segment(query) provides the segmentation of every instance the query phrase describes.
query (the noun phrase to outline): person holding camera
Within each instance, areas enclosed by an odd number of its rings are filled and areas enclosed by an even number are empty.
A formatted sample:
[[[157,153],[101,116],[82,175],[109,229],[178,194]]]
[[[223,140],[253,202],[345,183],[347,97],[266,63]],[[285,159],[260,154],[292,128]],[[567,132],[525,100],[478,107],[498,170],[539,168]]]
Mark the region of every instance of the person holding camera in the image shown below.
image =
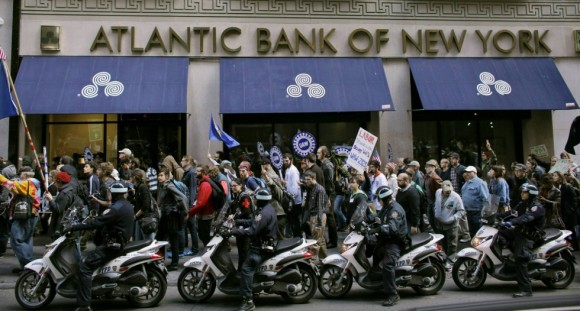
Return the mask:
[[[88,311],[92,310],[90,306],[92,297],[92,277],[94,270],[103,264],[117,257],[122,253],[125,246],[131,238],[133,231],[133,224],[134,214],[133,207],[126,199],[128,189],[121,183],[116,182],[112,185],[110,190],[112,197],[112,205],[100,215],[83,223],[75,224],[69,227],[63,229],[63,233],[67,233],[77,231],[95,229],[102,229],[99,234],[103,236],[103,244],[91,251],[85,253],[79,265],[77,299],[77,305],[79,306],[75,311]]]
[[[244,262],[241,267],[241,272],[240,291],[243,297],[243,301],[238,310],[241,311],[255,310],[252,287],[254,274],[258,266],[266,255],[273,253],[277,244],[278,221],[276,213],[270,202],[272,199],[272,195],[269,189],[265,188],[259,188],[254,193],[256,201],[257,209],[255,218],[247,220],[238,219],[235,224],[242,227],[240,228],[234,227],[231,232],[235,237],[250,236],[250,249]]]

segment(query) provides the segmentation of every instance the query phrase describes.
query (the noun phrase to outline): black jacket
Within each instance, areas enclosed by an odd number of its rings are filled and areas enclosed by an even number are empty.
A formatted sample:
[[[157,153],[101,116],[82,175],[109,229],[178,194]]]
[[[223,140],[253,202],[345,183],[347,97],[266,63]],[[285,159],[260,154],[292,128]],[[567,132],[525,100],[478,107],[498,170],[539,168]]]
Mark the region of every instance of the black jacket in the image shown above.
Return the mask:
[[[527,200],[529,201],[520,201],[514,209],[518,213],[516,218],[509,220],[515,227],[516,225],[517,230],[530,238],[535,239],[529,235],[531,234],[542,231],[545,225],[546,218],[545,215],[545,210],[541,203],[537,201]],[[501,218],[508,216],[512,212],[510,211],[500,214]]]
[[[382,243],[396,243],[403,246],[408,238],[409,232],[406,219],[405,211],[400,204],[393,200],[388,206],[382,209],[377,216],[381,222],[379,236]]]
[[[232,233],[237,236],[251,236],[251,245],[254,247],[261,247],[263,241],[274,240],[274,246],[277,236],[278,224],[276,212],[275,211],[271,204],[268,204],[258,211],[258,215],[253,219],[247,221],[241,220],[236,221],[236,224],[246,225],[250,226],[243,229],[233,228]]]
[[[134,216],[133,207],[126,199],[119,199],[121,200],[114,201],[110,207],[104,211],[101,215],[89,220],[85,223],[73,225],[70,231],[76,231],[92,229],[102,229],[101,232],[102,236],[108,238],[107,242],[112,242],[121,244],[124,246],[130,239],[132,237],[134,221]]]

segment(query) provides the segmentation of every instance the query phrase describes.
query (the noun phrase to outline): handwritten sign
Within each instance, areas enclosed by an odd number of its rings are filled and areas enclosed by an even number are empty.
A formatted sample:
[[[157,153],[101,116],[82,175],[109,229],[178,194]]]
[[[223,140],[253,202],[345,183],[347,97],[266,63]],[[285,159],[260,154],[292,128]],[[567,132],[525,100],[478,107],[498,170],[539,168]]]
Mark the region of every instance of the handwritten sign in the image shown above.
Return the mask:
[[[535,155],[542,158],[547,158],[549,155],[548,150],[545,144],[541,144],[543,145],[534,146],[530,148],[530,152]]]
[[[571,161],[568,159],[559,159],[556,163],[549,171],[549,173],[560,172],[564,173],[565,172],[569,170],[571,166]]]
[[[365,130],[359,127],[359,131],[356,138],[354,143],[348,156],[346,164],[360,172],[363,172],[371,156],[375,146],[378,139],[376,136]]]

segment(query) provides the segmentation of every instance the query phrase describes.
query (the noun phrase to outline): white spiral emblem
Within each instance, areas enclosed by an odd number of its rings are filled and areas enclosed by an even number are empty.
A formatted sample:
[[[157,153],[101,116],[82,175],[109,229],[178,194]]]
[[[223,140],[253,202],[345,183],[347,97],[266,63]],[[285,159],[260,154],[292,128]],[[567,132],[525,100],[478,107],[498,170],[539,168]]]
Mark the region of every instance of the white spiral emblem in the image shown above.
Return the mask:
[[[506,82],[502,80],[498,80],[495,84],[495,89],[498,94],[503,95],[510,94],[511,92],[511,85]]]
[[[93,76],[92,80],[93,84],[90,84],[83,87],[81,91],[81,95],[86,98],[93,98],[98,96],[99,86],[105,86],[104,92],[106,96],[118,96],[122,94],[124,90],[124,84],[118,81],[111,81],[111,77],[110,73],[106,72],[98,72]]]
[[[92,80],[94,85],[99,86],[105,86],[109,83],[111,79],[111,75],[107,72],[100,72],[94,75]]]
[[[481,72],[479,76],[481,82],[488,85],[493,85],[495,81],[495,77],[491,73],[487,72]]]
[[[98,87],[94,85],[90,84],[85,86],[84,86],[81,91],[82,96],[86,98],[93,98],[97,96],[98,94]]]
[[[491,88],[486,84],[478,84],[477,87],[478,93],[485,96],[490,96],[492,93]]]
[[[123,93],[124,89],[124,85],[121,82],[117,81],[113,81],[106,85],[105,90],[105,92],[104,90],[106,96],[118,96]]]
[[[307,87],[312,83],[312,78],[309,74],[301,73],[302,74],[298,74],[295,78],[295,81],[298,86]]]
[[[479,78],[482,83],[478,84],[477,89],[479,95],[487,96],[491,96],[493,94],[492,90],[490,86],[493,85],[496,91],[499,95],[506,95],[511,93],[511,85],[505,81],[501,80],[496,81],[494,75],[488,72],[480,72]]]
[[[302,89],[300,86],[296,85],[289,85],[287,88],[287,95],[291,97],[297,98],[302,96]]]
[[[322,98],[325,94],[325,89],[322,85],[318,84],[311,84],[309,88],[308,89],[308,93],[309,97],[314,98]]]
[[[324,97],[326,91],[324,87],[320,84],[312,83],[312,78],[309,74],[301,73],[296,76],[294,80],[295,80],[296,84],[292,84],[287,87],[286,92],[288,97],[298,98],[302,96],[302,88],[307,88],[307,93],[310,98],[314,98],[318,99]]]

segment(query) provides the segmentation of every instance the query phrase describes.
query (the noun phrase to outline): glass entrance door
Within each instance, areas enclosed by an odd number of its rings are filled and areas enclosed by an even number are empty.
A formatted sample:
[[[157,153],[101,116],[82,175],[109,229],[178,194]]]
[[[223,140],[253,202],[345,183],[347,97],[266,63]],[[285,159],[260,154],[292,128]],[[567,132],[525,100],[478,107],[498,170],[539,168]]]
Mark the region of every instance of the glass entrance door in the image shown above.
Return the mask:
[[[183,117],[177,114],[160,114],[158,115],[123,115],[119,123],[119,139],[118,150],[125,148],[129,148],[135,156],[141,160],[142,164],[147,164],[155,167],[166,155],[171,154],[178,162],[185,149],[185,143],[182,138],[182,130],[184,126]]]

